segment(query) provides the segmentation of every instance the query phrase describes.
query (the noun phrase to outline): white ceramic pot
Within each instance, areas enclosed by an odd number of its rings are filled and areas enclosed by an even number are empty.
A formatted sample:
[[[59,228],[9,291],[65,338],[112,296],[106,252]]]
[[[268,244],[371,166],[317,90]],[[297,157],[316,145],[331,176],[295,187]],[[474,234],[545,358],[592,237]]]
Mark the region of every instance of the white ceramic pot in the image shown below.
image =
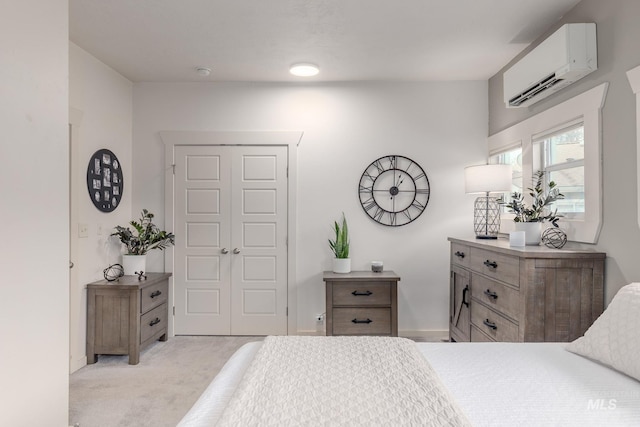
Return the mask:
[[[125,254],[121,257],[123,258],[123,263],[122,263],[125,275],[133,275],[137,272],[146,272],[146,255],[131,255]]]
[[[518,231],[525,231],[525,245],[540,245],[541,240],[542,226],[542,222],[515,222],[515,229]]]
[[[350,273],[351,271],[351,262],[350,258],[334,258],[333,261],[333,272],[336,273]]]

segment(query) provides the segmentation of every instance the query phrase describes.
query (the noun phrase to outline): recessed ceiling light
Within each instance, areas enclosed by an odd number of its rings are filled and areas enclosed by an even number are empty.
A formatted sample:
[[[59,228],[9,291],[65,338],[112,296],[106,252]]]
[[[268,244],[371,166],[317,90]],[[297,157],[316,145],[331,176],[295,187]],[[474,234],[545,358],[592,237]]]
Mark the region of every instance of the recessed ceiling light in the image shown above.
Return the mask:
[[[211,69],[206,67],[198,67],[197,66],[196,71],[198,74],[199,75],[205,77],[209,76],[211,73]]]
[[[290,68],[290,73],[296,76],[307,77],[314,76],[319,73],[319,69],[317,65],[309,63],[295,63]]]

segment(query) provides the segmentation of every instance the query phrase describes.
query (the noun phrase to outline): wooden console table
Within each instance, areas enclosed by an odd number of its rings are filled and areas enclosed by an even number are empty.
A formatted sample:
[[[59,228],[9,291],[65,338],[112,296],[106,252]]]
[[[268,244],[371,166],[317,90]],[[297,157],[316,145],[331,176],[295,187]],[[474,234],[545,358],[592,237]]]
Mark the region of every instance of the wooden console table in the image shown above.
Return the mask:
[[[129,355],[129,364],[139,364],[140,350],[156,340],[166,341],[168,326],[168,279],[171,273],[147,273],[147,280],[138,280],[138,276],[123,276],[117,281],[110,282],[103,280],[88,284],[87,313],[87,364],[96,363],[99,354]]]
[[[326,283],[326,335],[375,335],[398,336],[397,307],[397,282],[401,279],[392,271],[385,271],[377,273],[369,271],[354,271],[350,273],[340,274],[327,271],[323,273],[323,279]]]

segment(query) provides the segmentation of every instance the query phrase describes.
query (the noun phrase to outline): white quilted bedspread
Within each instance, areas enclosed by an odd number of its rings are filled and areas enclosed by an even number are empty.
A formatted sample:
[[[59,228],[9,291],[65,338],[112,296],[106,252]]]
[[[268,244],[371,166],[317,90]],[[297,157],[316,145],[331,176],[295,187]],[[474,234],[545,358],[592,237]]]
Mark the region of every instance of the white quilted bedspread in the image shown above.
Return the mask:
[[[267,337],[224,412],[218,425],[248,426],[252,425],[269,426],[379,426],[383,425],[466,426],[470,424],[428,363],[417,349],[414,342],[403,338],[375,337],[342,337],[284,336],[280,337]]]

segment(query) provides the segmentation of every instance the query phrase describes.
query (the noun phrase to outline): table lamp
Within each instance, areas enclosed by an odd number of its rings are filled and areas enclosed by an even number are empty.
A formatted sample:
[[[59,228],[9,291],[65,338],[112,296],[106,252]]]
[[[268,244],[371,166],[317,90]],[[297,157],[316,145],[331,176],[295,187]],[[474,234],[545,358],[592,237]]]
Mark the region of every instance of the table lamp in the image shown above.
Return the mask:
[[[477,198],[474,205],[474,230],[478,239],[496,239],[500,229],[500,206],[495,198],[490,196],[490,192],[505,192],[511,190],[512,176],[511,166],[499,164],[471,166],[465,168],[465,192],[469,194],[478,193],[485,193]]]

